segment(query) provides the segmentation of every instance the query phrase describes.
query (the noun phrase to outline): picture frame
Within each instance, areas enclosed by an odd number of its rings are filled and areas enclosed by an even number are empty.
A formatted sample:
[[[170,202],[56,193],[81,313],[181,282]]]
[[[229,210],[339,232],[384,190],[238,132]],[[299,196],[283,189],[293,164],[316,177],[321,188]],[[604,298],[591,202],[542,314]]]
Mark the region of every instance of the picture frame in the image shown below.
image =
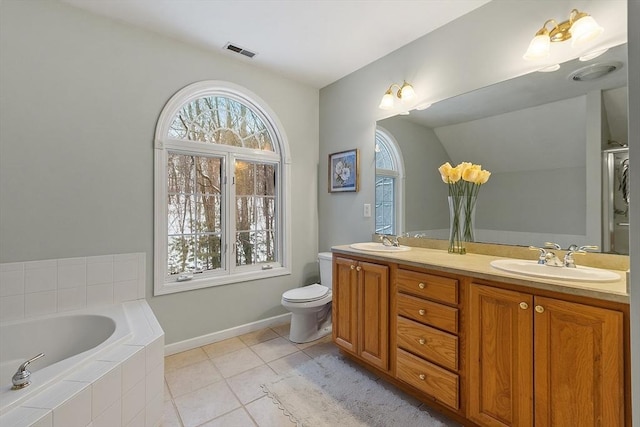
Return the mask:
[[[359,161],[359,148],[350,150],[329,154],[328,161],[328,190],[331,193],[346,192],[359,192],[359,172],[360,168]]]

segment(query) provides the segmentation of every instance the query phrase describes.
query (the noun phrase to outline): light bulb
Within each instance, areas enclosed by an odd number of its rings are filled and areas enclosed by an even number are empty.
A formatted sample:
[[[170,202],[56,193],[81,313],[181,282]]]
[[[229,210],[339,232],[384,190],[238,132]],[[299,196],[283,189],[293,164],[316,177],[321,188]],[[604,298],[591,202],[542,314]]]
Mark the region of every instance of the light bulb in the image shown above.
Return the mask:
[[[533,60],[542,59],[548,57],[550,53],[550,38],[547,32],[546,34],[539,34],[534,37],[531,42],[526,52],[522,57],[526,60]]]
[[[599,26],[593,17],[588,15],[580,18],[573,23],[569,31],[571,33],[572,41],[572,47],[579,47],[593,40],[602,34],[604,30],[601,26]]]
[[[394,99],[393,95],[389,89],[384,95],[379,105],[379,108],[384,110],[388,110],[394,107]]]

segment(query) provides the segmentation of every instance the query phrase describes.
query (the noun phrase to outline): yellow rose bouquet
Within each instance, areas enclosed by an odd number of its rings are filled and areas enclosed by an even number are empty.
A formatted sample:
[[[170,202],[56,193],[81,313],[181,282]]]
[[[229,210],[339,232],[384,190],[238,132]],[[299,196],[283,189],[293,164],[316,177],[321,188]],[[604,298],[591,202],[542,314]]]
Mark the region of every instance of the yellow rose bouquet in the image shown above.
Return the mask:
[[[451,218],[449,242],[449,252],[462,253],[466,252],[462,242],[467,241],[474,241],[472,218],[478,193],[481,185],[485,184],[489,179],[491,172],[482,169],[480,165],[476,165],[468,162],[463,162],[453,168],[448,161],[438,168],[442,179],[448,186]],[[461,225],[461,213],[464,213],[464,219]]]

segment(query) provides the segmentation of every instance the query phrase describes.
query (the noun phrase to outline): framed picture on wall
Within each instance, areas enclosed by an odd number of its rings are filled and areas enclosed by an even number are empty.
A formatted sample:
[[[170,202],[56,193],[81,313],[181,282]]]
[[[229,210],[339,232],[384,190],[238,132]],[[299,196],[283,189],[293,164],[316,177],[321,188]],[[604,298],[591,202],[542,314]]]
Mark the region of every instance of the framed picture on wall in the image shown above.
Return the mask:
[[[355,192],[359,191],[359,149],[349,150],[330,154],[328,164],[329,192]]]

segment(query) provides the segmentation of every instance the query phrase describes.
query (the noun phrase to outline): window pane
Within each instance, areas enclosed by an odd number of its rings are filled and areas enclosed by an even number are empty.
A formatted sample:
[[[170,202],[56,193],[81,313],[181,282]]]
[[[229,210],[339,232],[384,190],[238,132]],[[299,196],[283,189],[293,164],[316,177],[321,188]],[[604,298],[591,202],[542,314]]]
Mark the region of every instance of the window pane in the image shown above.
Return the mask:
[[[189,156],[172,153],[169,153],[168,158],[167,172],[168,180],[168,193],[193,193],[193,157]]]
[[[194,216],[194,200],[193,196],[181,194],[168,194],[168,235],[174,235],[191,234],[195,232],[193,224]]]
[[[247,106],[233,99],[222,96],[207,96],[195,100],[183,106],[173,119],[168,132],[170,138],[180,139],[255,149],[275,152],[271,136],[264,122],[254,111]]]
[[[275,165],[267,164],[257,164],[256,167],[256,186],[257,184],[256,194],[261,195],[275,196]]]
[[[178,274],[187,271],[192,271],[195,267],[195,239],[191,236],[169,236],[168,241],[168,274]]]
[[[391,177],[385,177],[377,176],[375,181],[376,185],[375,223],[375,232],[381,234],[396,234],[395,227],[395,211],[394,209],[395,203],[394,199],[395,195],[395,179]]]
[[[244,161],[235,161],[235,177],[236,195],[251,195],[255,193],[255,176],[256,172],[255,168],[255,164]]]
[[[197,232],[215,232],[219,233],[221,230],[221,201],[219,195],[199,195],[196,204]]]
[[[221,260],[221,239],[219,234],[208,234],[206,235],[200,235],[197,240],[197,264],[201,270],[205,271],[218,269],[222,267]]]
[[[197,191],[198,193],[207,194],[221,194],[221,181],[222,173],[221,169],[222,163],[222,159],[213,157],[195,157],[195,168]]]
[[[237,266],[274,261],[276,257],[276,202],[275,198],[276,174],[276,165],[238,160],[236,164],[236,242],[237,246],[236,257]]]

